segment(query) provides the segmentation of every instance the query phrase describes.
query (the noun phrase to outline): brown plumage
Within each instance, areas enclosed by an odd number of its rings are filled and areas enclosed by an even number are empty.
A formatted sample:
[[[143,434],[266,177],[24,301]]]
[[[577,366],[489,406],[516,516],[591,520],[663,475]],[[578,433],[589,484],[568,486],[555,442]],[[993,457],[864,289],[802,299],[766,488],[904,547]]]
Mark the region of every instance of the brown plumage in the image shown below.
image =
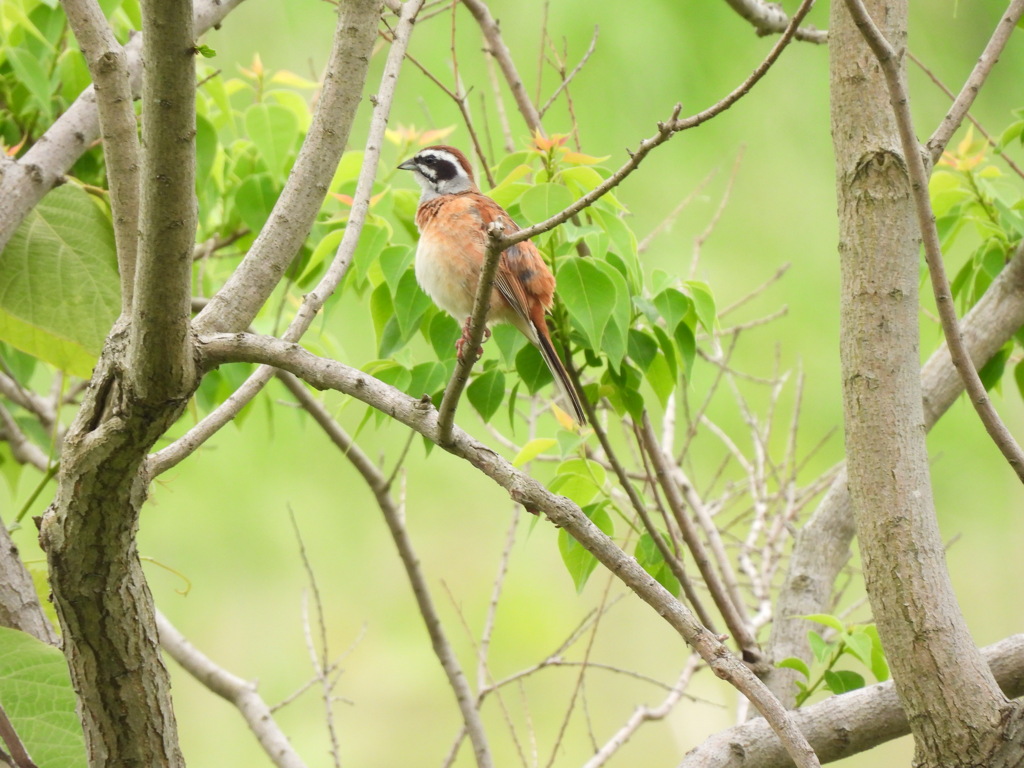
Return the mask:
[[[506,235],[520,229],[500,205],[480,192],[475,183],[468,160],[462,152],[452,147],[439,145],[424,149],[398,167],[412,171],[423,192],[416,218],[420,239],[416,255],[415,272],[420,285],[440,307],[458,319],[470,316],[487,246],[489,225],[496,220],[502,222]],[[587,423],[581,400],[553,346],[544,313],[552,307],[555,278],[534,245],[525,241],[504,251],[499,260],[487,321],[510,323],[523,333],[539,350],[578,423]]]

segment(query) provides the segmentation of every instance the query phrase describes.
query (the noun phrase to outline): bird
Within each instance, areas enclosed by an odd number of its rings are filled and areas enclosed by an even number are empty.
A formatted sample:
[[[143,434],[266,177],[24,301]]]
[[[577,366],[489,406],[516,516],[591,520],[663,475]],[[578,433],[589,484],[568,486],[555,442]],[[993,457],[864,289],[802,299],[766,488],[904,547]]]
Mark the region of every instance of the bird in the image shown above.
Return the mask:
[[[415,218],[420,235],[415,256],[415,274],[419,285],[435,304],[458,320],[466,316],[462,337],[456,344],[459,357],[467,338],[469,322],[489,239],[488,230],[492,223],[499,222],[507,235],[521,229],[497,202],[481,193],[475,181],[470,163],[462,151],[446,144],[424,147],[412,157],[399,165],[398,169],[411,171],[422,192]],[[539,351],[578,425],[587,422],[580,395],[555,350],[546,319],[546,311],[552,307],[555,288],[554,276],[535,246],[528,240],[509,247],[500,255],[487,318],[487,323],[509,323],[521,332]]]

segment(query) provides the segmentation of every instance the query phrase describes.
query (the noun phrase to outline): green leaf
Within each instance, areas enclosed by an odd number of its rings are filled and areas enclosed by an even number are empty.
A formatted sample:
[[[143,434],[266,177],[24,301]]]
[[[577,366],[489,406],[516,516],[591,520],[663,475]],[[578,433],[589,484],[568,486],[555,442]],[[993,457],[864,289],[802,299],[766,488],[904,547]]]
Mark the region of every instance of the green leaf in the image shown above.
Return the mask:
[[[516,355],[515,364],[516,369],[525,384],[530,394],[534,394],[553,380],[551,373],[539,351],[532,344],[528,344]]]
[[[206,190],[216,157],[219,141],[216,129],[210,121],[197,114],[196,121],[196,185],[197,191],[201,196]]]
[[[987,391],[998,384],[1004,373],[1006,364],[1010,357],[1013,350],[1013,343],[1009,342],[993,355],[989,360],[978,372],[979,377]]]
[[[558,184],[546,183],[532,186],[522,195],[519,202],[524,220],[531,223],[539,223],[548,219],[565,209],[575,201],[573,195],[567,187]]]
[[[844,636],[847,651],[863,663],[866,667],[870,668],[873,648],[872,638],[862,630],[857,630]]]
[[[840,694],[859,689],[864,687],[865,683],[864,677],[855,672],[844,670],[833,671],[828,669],[824,674],[824,678],[827,689],[836,694]]]
[[[468,386],[466,391],[469,401],[482,417],[485,422],[489,422],[500,406],[505,394],[505,377],[503,372],[497,369],[492,369],[474,379]]]
[[[402,245],[388,246],[380,253],[378,261],[385,279],[390,287],[394,296],[398,287],[413,261],[414,257],[414,251],[410,246]]]
[[[612,283],[615,289],[615,301],[602,337],[601,351],[605,354],[611,364],[616,368],[620,366],[626,353],[628,334],[632,317],[632,305],[626,280],[616,268],[603,261],[590,259],[586,260],[599,268]]]
[[[574,258],[565,261],[558,270],[557,279],[559,294],[575,325],[579,327],[592,350],[600,350],[605,327],[615,306],[617,297],[616,286],[608,276],[588,259]]]
[[[0,627],[0,700],[16,731],[36,764],[48,768],[84,768],[87,763],[81,725],[76,714],[76,702],[63,653],[21,631]]]
[[[285,173],[299,134],[298,122],[295,116],[289,109],[277,104],[259,103],[249,106],[244,115],[245,128],[249,137],[256,146],[259,155],[272,175],[279,176]]]
[[[659,583],[674,595],[679,595],[681,587],[679,583],[650,533],[644,532],[640,537],[635,548],[634,555],[640,565]]]
[[[692,300],[680,291],[671,287],[664,290],[654,297],[653,303],[660,314],[665,320],[665,327],[670,330],[674,329],[677,325],[687,314],[693,306]]]
[[[258,233],[263,227],[277,199],[279,192],[270,174],[261,172],[247,176],[238,187],[235,193],[234,204],[239,216],[247,227],[254,233]]]
[[[663,407],[667,404],[669,396],[675,388],[676,382],[675,376],[664,355],[659,353],[644,374]]]
[[[378,217],[374,217],[374,221],[367,220],[363,227],[360,237],[353,256],[351,270],[355,278],[357,288],[361,289],[365,283],[369,269],[376,261],[390,240],[391,230],[387,223]]]
[[[216,51],[209,46],[204,44],[196,45],[195,51],[199,54],[205,58],[212,58],[216,56]]]
[[[679,322],[675,329],[674,337],[683,362],[683,373],[687,378],[691,375],[696,356],[696,340],[692,329],[684,322]]]
[[[818,632],[811,630],[808,633],[808,642],[813,654],[819,662],[826,662],[831,658],[832,650],[832,646],[824,640]]]
[[[516,356],[521,349],[528,344],[526,337],[511,324],[498,324],[493,328],[492,335],[493,340],[498,348],[503,364],[509,368],[514,367]]]
[[[699,281],[686,281],[685,285],[689,291],[694,303],[697,316],[700,322],[708,332],[712,332],[716,324],[716,309],[713,295],[707,284]]]
[[[521,467],[534,459],[559,443],[555,438],[535,438],[523,446],[512,462],[513,466]]]
[[[77,376],[87,379],[120,308],[119,283],[113,234],[108,218],[84,191],[71,185],[64,185],[49,192],[25,218],[0,256],[0,340]]]
[[[405,391],[413,397],[419,398],[425,395],[431,396],[445,386],[449,378],[447,365],[436,361],[432,361],[415,365],[410,372],[410,379]]]
[[[602,488],[606,480],[606,472],[602,466],[596,462],[583,458],[572,458],[559,465],[556,475],[549,485],[550,492],[560,494],[570,499],[581,507],[590,503],[602,492]]]
[[[810,679],[810,669],[806,663],[801,659],[797,657],[789,657],[775,664],[777,668],[786,668],[795,670],[801,673],[806,679]]]
[[[429,340],[439,360],[445,360],[453,358],[455,354],[455,344],[461,335],[461,329],[458,323],[451,316],[444,312],[438,312],[431,321],[429,327]]]
[[[581,592],[587,581],[597,564],[597,559],[562,528],[558,535],[558,547],[563,560],[578,592]],[[601,502],[581,508],[583,512],[601,530],[607,535],[613,535],[614,527],[611,518],[605,509],[607,503]]]
[[[42,122],[49,123],[52,119],[51,89],[49,76],[43,66],[44,62],[24,48],[6,47],[5,53],[17,79],[28,91],[37,103],[41,113]]]
[[[416,280],[415,274],[410,269],[402,276],[394,296],[394,312],[402,335],[402,339],[407,341],[418,330],[420,321],[425,313],[432,305],[430,298],[421,290]]]

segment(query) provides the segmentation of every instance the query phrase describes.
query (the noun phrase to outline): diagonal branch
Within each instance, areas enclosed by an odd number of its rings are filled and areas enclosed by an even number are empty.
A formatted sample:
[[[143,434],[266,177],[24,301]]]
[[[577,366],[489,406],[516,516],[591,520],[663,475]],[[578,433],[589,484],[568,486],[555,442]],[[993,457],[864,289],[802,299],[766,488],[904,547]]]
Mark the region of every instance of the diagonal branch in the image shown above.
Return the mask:
[[[189,334],[192,255],[198,218],[195,194],[195,60],[192,3],[164,3],[157,0],[144,0],[140,6],[144,29],[151,32],[143,39],[142,132],[142,176],[146,182],[142,187],[139,215],[139,251],[131,316],[129,373],[135,394],[147,403],[166,402],[191,393],[195,371]]]
[[[956,99],[925,146],[932,164],[937,162],[954,134],[961,124],[1017,25],[1024,13],[1024,0],[1012,0],[1003,16]]]
[[[807,624],[797,616],[829,612],[833,584],[850,555],[850,545],[855,532],[844,465],[816,510],[797,535],[787,573],[776,602],[776,616],[768,648],[771,658],[776,662],[788,657],[811,658],[806,638]],[[975,365],[982,368],[1024,324],[1024,247],[1022,243],[1015,255],[964,319],[962,333]],[[947,345],[933,353],[921,370],[925,430],[930,430],[963,391],[963,383],[952,363]],[[773,668],[766,680],[767,684],[785,703],[793,704],[795,671]]]
[[[63,6],[68,20],[86,60],[94,84],[108,180],[121,286],[122,313],[128,313],[132,303],[138,243],[140,146],[134,108],[127,53],[116,39],[96,0],[65,0]]]
[[[554,525],[566,530],[605,567],[658,613],[697,651],[719,677],[728,681],[750,699],[779,735],[798,768],[820,765],[790,715],[751,670],[698,622],[695,616],[595,525],[579,507],[566,498],[551,493],[537,481],[513,467],[507,460],[455,427],[448,442],[440,447],[474,466],[508,491],[512,499],[528,508],[542,511]],[[254,362],[272,365],[299,376],[318,389],[333,389],[349,395],[385,413],[441,446],[437,411],[427,403],[414,399],[358,370],[335,361],[317,357],[295,344],[250,334],[217,334],[199,338],[201,361],[205,368],[228,362]]]
[[[65,175],[79,158],[100,136],[95,88],[89,86],[76,100],[50,127],[36,143],[16,162],[10,163],[0,181],[0,251],[4,246],[25,216],[47,192],[62,182]],[[195,9],[194,29],[197,35],[219,24],[243,0],[198,0]],[[141,91],[141,48],[144,35],[135,35],[125,46],[133,96],[137,98]]]
[[[633,172],[650,152],[680,132],[697,126],[715,117],[728,109],[747,94],[764,76],[774,64],[793,38],[800,22],[813,6],[815,0],[803,0],[786,29],[765,58],[743,82],[722,99],[710,107],[686,118],[680,118],[681,104],[675,107],[669,119],[658,124],[658,132],[652,137],[642,140],[636,150],[631,152],[629,160],[603,182],[562,211],[548,219],[504,237],[501,244],[503,250],[548,231],[570,219],[614,188]]]
[[[800,709],[792,715],[824,763],[831,762],[859,753],[910,732],[907,716],[901,706],[894,684],[890,681],[829,698],[817,704]],[[678,768],[789,768],[792,764],[786,752],[762,719],[756,719],[716,733],[685,756]],[[1024,695],[1024,635],[1014,635],[982,650],[982,654],[1006,696],[1012,698]]]
[[[338,25],[320,99],[309,130],[283,189],[264,226],[246,256],[224,285],[194,320],[197,333],[242,330],[250,324],[278,284],[308,235],[325,197],[346,145],[365,82],[381,9],[381,0],[355,0],[340,5]],[[403,7],[402,22],[408,27],[420,3],[412,2]],[[394,83],[385,81],[383,88]]]
[[[940,243],[928,190],[928,176],[920,146],[914,134],[908,94],[900,69],[898,55],[875,24],[860,0],[847,0],[846,4],[859,29],[878,60],[884,74],[900,137],[903,153],[911,183],[911,189],[940,320],[953,363],[963,377],[965,389],[988,433],[1019,478],[1024,482],[1024,453],[996,412],[966,348],[961,334],[948,280],[945,273]]]
[[[414,17],[423,0],[415,0],[402,5],[403,15],[396,30],[393,46],[384,69],[374,108],[366,144],[363,167],[360,173],[348,222],[334,259],[318,285],[306,295],[284,336],[287,341],[299,341],[325,302],[334,292],[346,273],[353,257],[367,214],[381,148],[402,59],[409,42]],[[171,468],[190,455],[232,419],[258,394],[273,375],[271,367],[260,367],[231,396],[175,442],[149,457],[146,471],[153,477]],[[337,73],[325,86],[325,91],[347,81],[341,76],[346,55],[342,43],[346,22],[340,19],[328,71]],[[324,118],[324,124],[330,124],[330,116]],[[321,109],[325,97],[321,95]]]
[[[276,768],[305,768],[305,763],[296,752],[274,719],[270,708],[259,694],[255,684],[233,674],[215,663],[192,645],[184,635],[162,613],[156,612],[156,618],[161,646],[187,672],[208,689],[235,706]]]
[[[279,377],[292,394],[314,419],[360,474],[374,495],[397,548],[432,643],[433,648],[454,693],[468,734],[473,745],[478,768],[488,768],[494,765],[477,702],[455,653],[446,635],[404,522],[402,513],[390,494],[390,482],[370,460],[317,399],[310,394],[304,383],[290,373],[278,372]]]

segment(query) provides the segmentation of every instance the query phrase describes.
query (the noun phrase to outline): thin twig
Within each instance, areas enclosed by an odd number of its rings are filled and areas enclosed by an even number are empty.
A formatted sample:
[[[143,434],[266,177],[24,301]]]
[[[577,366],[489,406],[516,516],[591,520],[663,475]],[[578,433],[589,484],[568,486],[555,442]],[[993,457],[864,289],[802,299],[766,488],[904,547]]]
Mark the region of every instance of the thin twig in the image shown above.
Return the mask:
[[[728,204],[745,150],[745,145],[741,145],[726,181],[726,186],[718,205],[704,229],[698,236],[694,238],[692,255],[690,267],[690,275],[691,279],[696,276],[701,252],[703,245],[715,230]]]
[[[902,77],[898,54],[874,23],[861,0],[845,0],[859,29],[878,60],[884,73],[907,167],[927,264],[946,342],[954,365],[963,379],[965,389],[986,430],[1020,480],[1024,483],[1024,453],[996,412],[965,346],[944,266],[940,242],[928,190],[928,175],[922,155],[922,150],[915,137],[907,90]],[[1011,6],[1024,8],[1024,0],[1015,0]]]
[[[768,2],[761,0],[725,0],[742,17],[753,25],[758,35],[765,36],[781,32],[786,29],[788,21],[781,4]],[[828,40],[828,31],[810,28],[799,28],[796,32],[796,39],[817,44],[825,44]]]
[[[555,101],[562,91],[567,88],[572,81],[580,72],[595,51],[600,28],[595,24],[594,31],[590,44],[578,63],[571,72],[564,76],[558,86],[541,108],[539,110],[539,116],[542,118]]]
[[[934,164],[938,161],[950,140],[964,119],[1024,13],[1024,0],[1012,0],[1000,20],[990,39],[949,110],[924,146]],[[881,60],[882,54],[877,42],[873,43],[869,40],[872,49]],[[858,26],[867,37],[868,32],[858,22]],[[883,61],[883,69],[888,66]],[[887,83],[890,78],[887,72]]]

